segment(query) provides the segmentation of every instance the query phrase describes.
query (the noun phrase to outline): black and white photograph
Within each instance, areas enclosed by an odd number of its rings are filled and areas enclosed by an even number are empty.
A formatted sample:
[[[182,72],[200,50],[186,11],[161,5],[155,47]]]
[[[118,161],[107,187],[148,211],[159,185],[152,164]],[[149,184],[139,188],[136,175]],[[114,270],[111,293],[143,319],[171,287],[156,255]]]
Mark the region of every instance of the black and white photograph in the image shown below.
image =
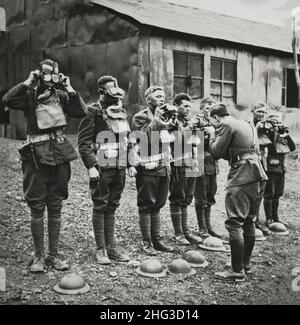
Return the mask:
[[[116,320],[131,323],[143,320],[200,320],[204,306],[253,305],[300,305],[300,0],[0,0],[0,306],[80,306],[94,305],[95,320]]]

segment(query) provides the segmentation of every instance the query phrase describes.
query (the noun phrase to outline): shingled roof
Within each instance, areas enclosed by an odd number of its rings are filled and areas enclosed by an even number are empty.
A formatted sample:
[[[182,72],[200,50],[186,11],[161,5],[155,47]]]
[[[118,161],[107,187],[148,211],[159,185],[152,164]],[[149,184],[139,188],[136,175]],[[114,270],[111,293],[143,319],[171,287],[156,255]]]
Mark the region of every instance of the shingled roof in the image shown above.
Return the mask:
[[[132,18],[141,24],[178,32],[220,40],[224,40],[237,43],[287,52],[292,52],[291,43],[292,33],[291,29],[268,24],[261,23],[224,15],[208,11],[201,9],[178,5],[158,0],[92,0],[91,2],[105,7]]]

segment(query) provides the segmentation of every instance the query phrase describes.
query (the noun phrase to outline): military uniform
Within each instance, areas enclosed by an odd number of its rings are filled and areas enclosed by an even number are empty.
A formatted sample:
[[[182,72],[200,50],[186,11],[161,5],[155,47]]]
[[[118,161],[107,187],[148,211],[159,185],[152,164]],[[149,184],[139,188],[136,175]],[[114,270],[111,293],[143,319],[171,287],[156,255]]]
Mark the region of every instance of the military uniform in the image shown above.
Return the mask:
[[[179,137],[171,147],[182,144],[182,154],[177,158],[176,153],[173,149],[172,151],[172,155],[174,159],[172,170],[172,175],[170,183],[170,193],[169,197],[171,217],[174,229],[176,243],[186,245],[192,242],[201,242],[201,238],[195,236],[190,233],[188,222],[188,207],[192,201],[195,189],[196,179],[195,169],[198,169],[197,150],[198,150],[196,141],[190,144],[190,146],[185,145],[185,142],[188,143],[189,139],[193,139],[192,134],[192,128],[188,120],[178,118],[178,124],[176,131]]]
[[[263,196],[265,181],[267,180],[267,176],[259,159],[259,147],[257,135],[254,126],[245,121],[238,120],[230,116],[223,116],[220,127],[216,129],[216,137],[211,137],[209,146],[211,155],[214,159],[218,159],[222,158],[228,160],[230,164],[226,189],[225,205],[228,218],[224,224],[229,232],[231,251],[232,268],[234,272],[241,272],[244,266],[249,266],[252,252],[255,242],[255,231],[254,220],[257,213]]]
[[[163,151],[163,146],[160,137],[159,131],[164,129],[161,123],[155,119],[153,114],[149,107],[135,114],[132,121],[132,130],[140,132],[147,137],[149,147],[145,148],[140,147],[140,156],[141,162],[137,169],[136,184],[138,193],[137,198],[137,202],[139,213],[140,226],[144,242],[154,246],[154,248],[160,250],[168,247],[164,247],[160,241],[160,209],[165,205],[168,195],[170,179],[170,165],[168,161],[169,155],[168,146],[165,147],[167,151]]]
[[[211,215],[211,206],[215,204],[215,196],[217,189],[217,180],[218,166],[217,162],[211,155],[209,151],[209,135],[205,133],[204,140],[204,175],[199,176],[196,181],[194,196],[195,198],[195,207],[199,229],[200,235],[205,237],[209,234],[219,237],[212,229],[210,221]]]
[[[68,184],[71,174],[70,161],[77,158],[76,152],[64,134],[63,130],[65,126],[59,126],[44,130],[39,128],[36,113],[38,105],[39,88],[35,89],[24,84],[20,83],[11,89],[3,98],[4,104],[10,108],[24,111],[26,124],[27,141],[23,147],[19,149],[22,161],[23,179],[23,187],[25,199],[31,210],[31,226],[34,243],[37,256],[44,256],[44,225],[43,216],[45,208],[47,206],[48,216],[49,248],[50,256],[57,256],[57,250],[61,219],[62,201],[68,198]],[[61,90],[52,89],[49,93],[49,98],[53,97],[62,110],[71,117],[82,118],[86,113],[85,105],[79,94],[75,92],[68,93]]]
[[[120,260],[124,260],[123,256],[115,250],[114,230],[115,224],[115,211],[119,207],[121,195],[124,189],[126,177],[126,168],[128,164],[128,150],[135,145],[129,138],[130,130],[127,120],[127,114],[123,108],[117,113],[113,113],[111,116],[108,114],[111,104],[104,102],[89,105],[87,115],[81,122],[79,129],[78,145],[80,154],[84,164],[87,169],[94,167],[98,169],[100,173],[100,180],[96,181],[90,181],[90,190],[93,203],[93,224],[97,249],[107,248],[108,257]]]
[[[284,189],[285,177],[286,170],[284,161],[286,153],[291,152],[295,150],[295,144],[289,135],[284,136],[286,137],[281,137],[278,133],[272,132],[270,135],[270,142],[267,146],[267,163],[266,170],[268,177],[264,194],[264,206],[267,223],[271,223],[272,221],[277,222],[279,221],[278,213],[279,199],[283,194]]]

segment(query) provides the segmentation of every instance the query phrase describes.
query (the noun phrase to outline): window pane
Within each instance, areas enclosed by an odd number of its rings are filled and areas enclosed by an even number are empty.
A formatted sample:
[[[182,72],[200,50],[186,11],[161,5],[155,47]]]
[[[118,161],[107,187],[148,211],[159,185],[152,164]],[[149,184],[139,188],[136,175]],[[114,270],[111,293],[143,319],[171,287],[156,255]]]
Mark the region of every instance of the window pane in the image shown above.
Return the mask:
[[[174,53],[174,74],[177,75],[182,75],[186,76],[187,74],[187,55],[178,53]]]
[[[195,97],[202,97],[202,80],[192,79],[192,85],[189,89],[189,94],[192,98]]]
[[[215,79],[220,80],[222,79],[222,61],[214,59],[211,59],[211,79]]]
[[[211,82],[211,95],[217,95],[221,96],[221,83],[215,82]]]
[[[174,95],[175,95],[182,92],[187,92],[187,89],[186,85],[185,78],[181,78],[175,77],[174,80]]]
[[[232,62],[224,61],[224,80],[229,81],[235,81],[236,77],[234,76],[236,76],[235,69],[236,71],[236,66],[235,62]]]
[[[230,104],[234,104],[234,97],[227,97],[223,96],[223,100],[222,101],[227,104],[232,105]]]
[[[202,77],[203,65],[203,57],[199,55],[200,56],[191,55],[193,56],[189,56],[189,72],[188,74],[195,77]]]
[[[226,97],[224,96],[229,97],[234,97],[234,87],[235,89],[234,85],[230,84],[224,84],[224,92],[223,96]]]

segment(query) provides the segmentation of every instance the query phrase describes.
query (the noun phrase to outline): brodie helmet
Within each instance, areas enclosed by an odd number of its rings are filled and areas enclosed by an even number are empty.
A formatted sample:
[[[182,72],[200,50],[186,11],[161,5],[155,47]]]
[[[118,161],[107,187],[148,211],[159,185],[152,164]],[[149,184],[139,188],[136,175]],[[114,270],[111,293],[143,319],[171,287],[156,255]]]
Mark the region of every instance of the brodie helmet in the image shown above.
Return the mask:
[[[136,269],[136,272],[141,275],[148,277],[157,278],[164,277],[167,275],[165,270],[163,268],[162,264],[156,259],[149,259],[145,261],[144,261],[139,268]]]
[[[271,234],[281,235],[285,235],[289,234],[289,232],[286,228],[285,225],[279,222],[274,222],[269,225],[269,230],[273,233]]]
[[[192,269],[190,264],[185,260],[181,258],[173,260],[171,263],[170,263],[168,268],[170,273],[175,274],[173,275],[189,276],[194,275],[196,272],[196,270]]]
[[[182,258],[187,261],[190,265],[192,267],[198,268],[201,267],[203,268],[207,266],[208,265],[208,261],[207,263],[205,256],[202,255],[199,251],[195,250],[191,250],[182,254]]]
[[[201,248],[207,250],[213,251],[226,252],[228,251],[224,245],[223,246],[223,241],[220,239],[219,238],[210,236],[203,241],[203,243],[198,245]]]
[[[60,282],[53,287],[54,291],[64,294],[82,294],[87,292],[90,290],[90,286],[84,281],[82,277],[74,273],[70,273],[66,275],[59,281]]]

